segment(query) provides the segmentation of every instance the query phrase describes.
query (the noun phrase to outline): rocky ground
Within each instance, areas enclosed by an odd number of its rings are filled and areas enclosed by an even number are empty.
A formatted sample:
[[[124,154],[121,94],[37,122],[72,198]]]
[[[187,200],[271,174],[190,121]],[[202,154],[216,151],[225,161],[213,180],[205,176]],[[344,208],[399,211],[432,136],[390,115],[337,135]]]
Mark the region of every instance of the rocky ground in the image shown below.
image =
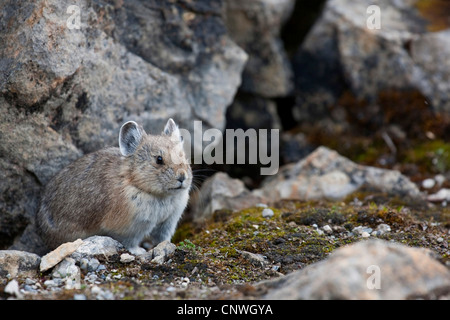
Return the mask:
[[[173,243],[163,243],[143,256],[132,256],[118,243],[110,238],[96,237],[74,243],[74,247],[60,249],[55,261],[46,267],[42,265],[44,258],[30,261],[24,257],[12,258],[18,251],[8,251],[9,256],[0,256],[1,298],[36,299],[227,299],[295,298],[283,293],[281,288],[286,291],[286,284],[275,284],[287,276],[300,280],[303,272],[321,266],[314,279],[329,277],[329,282],[309,293],[297,293],[302,298],[323,298],[322,290],[331,298],[371,298],[369,289],[364,287],[370,274],[365,269],[371,265],[380,265],[382,284],[395,283],[396,287],[384,290],[377,298],[450,298],[449,219],[450,210],[437,206],[425,207],[403,203],[398,199],[391,199],[382,194],[358,192],[339,202],[282,200],[269,207],[262,204],[240,211],[217,210],[211,220],[201,226],[188,222],[181,224]],[[348,256],[355,256],[355,252],[344,253],[343,247],[350,251],[355,250],[358,257],[369,250],[370,259],[355,259],[364,265],[359,274],[363,289],[354,291],[351,281],[337,266],[344,264],[343,270],[352,270],[353,263]],[[372,239],[379,239],[379,247],[387,252],[371,252]],[[417,252],[415,257],[410,247],[427,248],[428,252]],[[395,254],[389,253],[393,243],[400,244]],[[412,276],[407,268],[414,268]],[[339,289],[334,291],[332,281]],[[354,243],[360,243],[360,248],[355,247]]]

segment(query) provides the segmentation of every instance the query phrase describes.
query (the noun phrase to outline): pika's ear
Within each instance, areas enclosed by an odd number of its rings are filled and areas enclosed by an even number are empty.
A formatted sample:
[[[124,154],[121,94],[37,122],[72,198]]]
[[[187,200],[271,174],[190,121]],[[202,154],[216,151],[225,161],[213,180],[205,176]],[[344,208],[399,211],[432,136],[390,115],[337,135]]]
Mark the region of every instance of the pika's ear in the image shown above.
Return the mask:
[[[178,127],[172,118],[169,118],[168,122],[166,124],[162,133],[163,134],[169,136],[172,140],[177,141],[183,141],[183,139],[181,135]]]
[[[146,134],[143,128],[134,121],[129,121],[122,125],[120,130],[119,137],[119,148],[122,155],[128,156],[134,153],[139,145],[144,135]]]

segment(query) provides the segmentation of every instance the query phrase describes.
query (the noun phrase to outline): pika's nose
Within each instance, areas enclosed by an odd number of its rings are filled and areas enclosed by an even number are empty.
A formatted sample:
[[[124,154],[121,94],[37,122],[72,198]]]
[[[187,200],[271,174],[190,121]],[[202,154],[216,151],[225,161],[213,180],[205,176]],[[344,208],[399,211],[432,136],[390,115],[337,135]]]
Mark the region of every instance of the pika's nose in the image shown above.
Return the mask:
[[[184,171],[183,171],[179,173],[177,177],[177,180],[182,183],[183,183],[186,178],[186,175]]]

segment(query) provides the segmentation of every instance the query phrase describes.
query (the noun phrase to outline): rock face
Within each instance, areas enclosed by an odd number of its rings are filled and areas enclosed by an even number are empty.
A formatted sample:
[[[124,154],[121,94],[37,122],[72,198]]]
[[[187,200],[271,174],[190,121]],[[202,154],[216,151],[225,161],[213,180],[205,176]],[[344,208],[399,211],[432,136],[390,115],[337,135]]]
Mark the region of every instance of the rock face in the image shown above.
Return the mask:
[[[430,256],[430,252],[424,249],[410,247],[381,240],[360,241],[353,245],[338,249],[325,260],[312,265],[264,285],[270,288],[265,298],[270,299],[407,299],[429,294],[440,288],[448,288],[450,284],[450,271],[444,266]]]
[[[272,201],[276,201],[285,198],[291,198],[305,200],[322,199],[324,198],[333,200],[340,199],[357,190],[363,187],[401,196],[417,197],[421,196],[420,192],[416,185],[398,171],[383,169],[367,166],[359,165],[340,155],[336,152],[325,147],[319,147],[308,156],[296,163],[287,165],[281,168],[279,172],[276,176],[270,177],[264,183],[261,189],[254,190],[253,194]]]
[[[32,220],[37,206],[39,192],[54,174],[71,162],[84,154],[116,143],[119,126],[125,121],[137,118],[150,133],[159,132],[168,117],[174,117],[181,126],[189,129],[195,119],[201,119],[204,126],[225,127],[225,108],[230,104],[241,81],[241,73],[247,58],[246,53],[231,41],[226,32],[222,17],[223,5],[221,1],[116,1],[112,2],[88,0],[76,1],[76,11],[67,10],[75,3],[68,1],[3,1],[0,7],[0,126],[0,247],[7,248]],[[15,244],[22,249],[26,239]],[[27,238],[34,237],[28,229]]]
[[[280,29],[292,12],[295,2],[291,0],[273,1],[275,0],[257,0],[250,1],[226,0],[226,24],[232,39],[249,54],[249,60],[245,67],[243,74],[243,82],[241,88],[242,91],[255,94],[259,96],[268,98],[281,96],[285,96],[293,90],[293,75],[291,67],[282,43],[280,37]]]
[[[296,76],[296,83],[298,120],[305,120],[308,114],[316,116],[335,104],[344,91],[349,91],[358,99],[364,99],[373,103],[383,91],[390,90],[417,91],[426,98],[436,111],[450,112],[450,103],[448,99],[450,92],[450,63],[448,57],[450,53],[450,31],[448,23],[438,28],[433,28],[436,17],[427,15],[420,3],[425,1],[404,0],[394,1],[383,0],[375,2],[368,0],[355,2],[348,0],[330,0],[326,4],[321,17],[316,23],[299,49],[293,63]],[[444,15],[448,18],[448,8],[444,8],[440,11],[447,11]],[[370,6],[376,4],[378,10]]]

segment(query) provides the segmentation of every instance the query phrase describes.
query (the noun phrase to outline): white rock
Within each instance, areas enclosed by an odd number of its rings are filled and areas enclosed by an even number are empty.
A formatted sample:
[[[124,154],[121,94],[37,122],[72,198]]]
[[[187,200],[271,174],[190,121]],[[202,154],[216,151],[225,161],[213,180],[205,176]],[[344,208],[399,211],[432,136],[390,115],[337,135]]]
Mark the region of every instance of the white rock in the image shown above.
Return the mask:
[[[265,208],[262,212],[262,216],[265,218],[269,218],[273,216],[274,214],[273,210],[269,208]]]
[[[378,225],[375,231],[371,233],[376,235],[378,235],[376,236],[382,235],[386,233],[391,231],[391,229],[389,225],[385,224],[382,224]]]
[[[434,179],[436,182],[439,188],[443,183],[444,183],[446,179],[444,175],[440,174],[439,174],[435,176]]]
[[[16,297],[21,298],[22,296],[22,295],[19,290],[19,285],[17,281],[18,280],[13,279],[5,286],[4,291],[6,293],[11,295],[15,295]]]
[[[438,202],[443,201],[450,201],[450,189],[446,188],[441,188],[437,193],[429,195],[427,198],[428,201],[434,201]]]
[[[53,267],[60,262],[66,257],[70,255],[76,251],[84,242],[80,239],[75,240],[77,241],[64,243],[54,250],[50,252],[41,258],[40,267],[40,271],[43,272]]]
[[[260,203],[256,204],[256,207],[265,208],[269,207],[266,205],[268,204],[263,203]]]
[[[133,261],[135,260],[135,256],[131,255],[127,253],[123,253],[120,257],[120,262],[124,263],[128,263]]]
[[[430,189],[434,187],[436,183],[437,182],[433,179],[429,178],[422,181],[422,187],[426,189]]]
[[[354,228],[353,227],[352,232],[355,234],[360,236],[367,237],[371,235],[369,234],[373,231],[372,228],[363,226],[359,226]]]
[[[164,263],[168,255],[172,254],[176,249],[176,245],[167,240],[158,244],[157,246],[150,250],[146,253],[142,255],[139,255],[138,258],[141,262],[149,262],[149,261],[160,264]]]
[[[329,234],[333,232],[332,228],[328,225],[323,226],[322,228],[325,233]]]

